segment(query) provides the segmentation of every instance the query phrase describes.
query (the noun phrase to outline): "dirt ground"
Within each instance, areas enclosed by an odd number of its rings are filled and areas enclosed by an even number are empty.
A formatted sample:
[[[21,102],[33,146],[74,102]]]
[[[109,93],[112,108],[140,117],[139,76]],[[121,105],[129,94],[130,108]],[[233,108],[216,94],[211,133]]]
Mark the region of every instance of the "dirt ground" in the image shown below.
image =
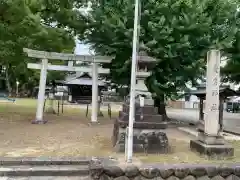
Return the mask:
[[[113,121],[108,118],[106,113],[104,113],[104,117],[99,119],[100,125],[89,126],[90,118],[85,118],[85,110],[71,109],[64,109],[64,114],[56,115],[45,114],[44,119],[48,120],[48,124],[38,125],[31,124],[31,122],[35,117],[35,103],[28,105],[16,102],[16,104],[10,103],[0,103],[0,156],[15,157],[62,157],[79,156],[81,157],[86,156],[90,157],[94,156],[107,157],[123,158],[124,154],[115,153],[111,141]],[[207,158],[201,157],[197,154],[190,151],[189,148],[189,141],[194,138],[176,129],[169,129],[166,131],[169,139],[172,151],[170,154],[149,155],[141,154],[134,154],[134,156],[143,162],[179,163],[190,162],[211,162]],[[233,158],[225,161],[240,161],[240,155]],[[237,155],[240,154],[238,149],[234,149],[238,151]],[[112,113],[116,116],[117,113]]]

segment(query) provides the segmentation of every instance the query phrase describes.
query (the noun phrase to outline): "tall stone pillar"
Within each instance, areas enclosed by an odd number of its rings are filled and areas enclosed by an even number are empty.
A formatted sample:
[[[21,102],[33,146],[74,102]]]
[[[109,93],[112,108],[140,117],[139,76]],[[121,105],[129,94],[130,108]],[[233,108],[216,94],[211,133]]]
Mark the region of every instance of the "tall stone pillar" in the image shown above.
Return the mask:
[[[98,64],[94,62],[92,66],[92,84],[93,82],[92,87],[92,108],[91,123],[97,123],[98,121],[97,116],[98,118]]]
[[[195,151],[200,152],[198,153],[209,155],[233,156],[234,151],[232,147],[226,143],[219,133],[219,96],[220,74],[220,50],[210,50],[207,55],[207,68],[206,99],[205,114],[204,127],[204,131],[199,133],[198,140],[192,140],[190,143],[190,148]]]
[[[47,122],[46,120],[43,120],[44,103],[45,99],[45,90],[46,86],[47,72],[48,59],[42,59],[41,70],[40,77],[39,88],[38,97],[37,106],[36,119],[31,122],[34,124],[43,124]]]

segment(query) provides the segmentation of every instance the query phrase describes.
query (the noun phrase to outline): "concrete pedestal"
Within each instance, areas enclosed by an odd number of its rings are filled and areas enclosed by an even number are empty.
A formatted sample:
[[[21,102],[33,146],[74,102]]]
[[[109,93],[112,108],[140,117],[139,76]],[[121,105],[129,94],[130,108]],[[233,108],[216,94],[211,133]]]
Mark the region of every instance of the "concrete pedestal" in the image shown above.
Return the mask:
[[[168,153],[169,149],[168,139],[166,133],[161,130],[153,129],[137,129],[135,128],[133,132],[133,150],[134,152],[147,153]],[[116,142],[114,148],[117,152],[123,152],[125,151],[125,147],[127,135],[126,128],[119,128],[119,130],[116,135],[115,140]]]
[[[234,155],[234,148],[230,145],[229,144],[217,145],[218,144],[214,145],[206,144],[202,142],[199,140],[191,140],[190,142],[190,146],[191,150],[195,151],[203,155],[211,156],[216,157],[230,157]]]
[[[190,146],[191,150],[195,151],[203,155],[218,157],[230,157],[234,155],[234,149],[231,145],[226,142],[222,136],[211,136],[207,135],[202,132],[199,132],[198,140],[191,140],[190,142]]]

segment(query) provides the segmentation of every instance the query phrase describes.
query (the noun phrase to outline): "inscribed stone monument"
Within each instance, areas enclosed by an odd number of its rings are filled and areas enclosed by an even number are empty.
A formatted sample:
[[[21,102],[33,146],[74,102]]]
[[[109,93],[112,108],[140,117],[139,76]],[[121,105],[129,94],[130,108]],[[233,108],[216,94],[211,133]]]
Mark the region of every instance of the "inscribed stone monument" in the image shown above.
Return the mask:
[[[219,96],[220,74],[220,51],[216,50],[210,50],[207,55],[207,72],[206,95],[206,108],[205,110],[206,114],[204,122],[204,132],[199,132],[198,140],[192,140],[190,143],[190,148],[195,151],[200,152],[198,153],[205,154],[211,156],[211,155],[232,156],[233,154],[233,148],[224,141],[223,137],[220,136],[219,131]]]

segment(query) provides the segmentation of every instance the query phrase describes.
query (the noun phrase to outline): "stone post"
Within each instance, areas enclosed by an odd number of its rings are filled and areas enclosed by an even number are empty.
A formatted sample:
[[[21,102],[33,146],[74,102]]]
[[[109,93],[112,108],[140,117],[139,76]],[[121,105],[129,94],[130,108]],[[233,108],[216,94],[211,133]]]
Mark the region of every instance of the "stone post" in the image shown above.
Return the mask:
[[[204,122],[204,132],[199,132],[198,140],[192,140],[190,143],[190,148],[195,151],[200,152],[198,153],[209,155],[209,156],[214,155],[218,155],[222,156],[224,155],[228,156],[232,156],[234,151],[232,147],[225,142],[223,138],[219,134],[219,96],[220,74],[220,50],[210,50],[207,55],[207,72],[206,95],[205,117]]]
[[[94,62],[93,61],[92,70],[92,108],[91,123],[95,123],[99,121],[97,119],[98,115],[98,64]]]
[[[207,135],[211,136],[217,136],[219,131],[219,124],[218,120],[219,114],[219,95],[220,75],[220,51],[214,50],[208,52],[207,57],[207,72],[206,93],[206,105],[205,110],[206,114],[204,130]]]
[[[41,70],[39,86],[38,98],[37,105],[36,119],[31,122],[34,124],[42,124],[47,122],[44,120],[43,119],[43,113],[45,97],[46,80],[47,76],[47,71],[48,59],[42,59]]]

